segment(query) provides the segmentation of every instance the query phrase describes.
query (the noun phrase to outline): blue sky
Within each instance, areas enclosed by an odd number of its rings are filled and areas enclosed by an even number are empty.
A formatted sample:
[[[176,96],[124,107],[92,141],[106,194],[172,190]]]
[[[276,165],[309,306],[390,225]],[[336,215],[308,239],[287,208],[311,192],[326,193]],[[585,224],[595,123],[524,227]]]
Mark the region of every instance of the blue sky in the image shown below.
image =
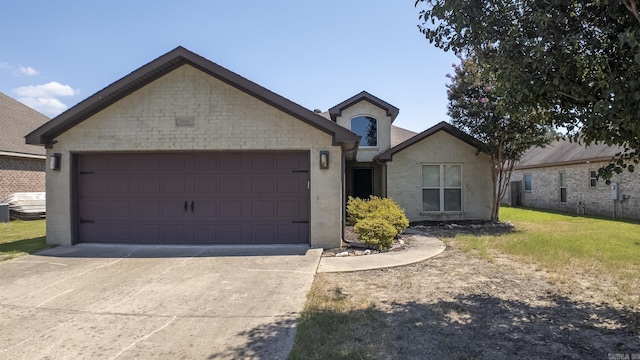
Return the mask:
[[[0,92],[19,100],[49,116],[54,116],[145,64],[178,46],[182,46],[307,108],[325,110],[364,90],[399,108],[400,113],[394,124],[415,131],[421,131],[446,119],[446,75],[457,60],[453,53],[446,53],[432,46],[417,29],[419,10],[414,7],[414,0],[400,1],[381,0],[269,1],[160,1],[156,0],[66,1],[1,0],[0,5]]]

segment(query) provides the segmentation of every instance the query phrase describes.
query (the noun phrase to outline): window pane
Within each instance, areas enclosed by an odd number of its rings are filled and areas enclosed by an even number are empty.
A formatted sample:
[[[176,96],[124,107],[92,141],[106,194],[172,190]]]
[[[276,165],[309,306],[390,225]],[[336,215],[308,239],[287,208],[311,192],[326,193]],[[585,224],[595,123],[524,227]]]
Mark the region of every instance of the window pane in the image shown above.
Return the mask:
[[[532,175],[528,174],[524,175],[524,190],[527,191],[531,191],[532,189]]]
[[[439,189],[422,189],[423,207],[423,211],[440,211],[440,198]]]
[[[461,187],[461,165],[444,165],[444,187]]]
[[[359,116],[351,119],[351,130],[356,134],[361,136],[361,140],[359,146],[377,146],[377,121],[375,118],[367,116]]]
[[[561,188],[560,191],[560,202],[564,203],[567,202],[567,189],[565,188]]]
[[[566,187],[566,174],[564,173],[559,173],[560,181],[560,186],[562,187]]]
[[[444,189],[444,211],[461,211],[461,189]]]
[[[440,170],[440,165],[423,165],[422,170],[422,177],[423,181],[422,186],[425,187],[440,187],[440,176],[439,172]]]

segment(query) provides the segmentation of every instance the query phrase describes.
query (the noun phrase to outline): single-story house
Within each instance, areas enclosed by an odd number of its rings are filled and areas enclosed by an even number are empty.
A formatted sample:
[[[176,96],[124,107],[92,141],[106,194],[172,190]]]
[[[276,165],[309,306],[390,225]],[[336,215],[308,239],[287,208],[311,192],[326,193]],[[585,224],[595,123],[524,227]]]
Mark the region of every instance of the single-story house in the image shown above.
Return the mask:
[[[47,242],[68,245],[83,242],[170,244],[271,244],[299,243],[328,248],[340,246],[345,220],[345,204],[348,193],[362,197],[374,194],[393,197],[406,210],[411,221],[436,220],[489,219],[491,203],[491,175],[488,155],[476,155],[476,141],[443,122],[418,135],[392,125],[399,110],[365,91],[333,107],[325,114],[304,108],[182,47],[178,47],[103,89],[29,134],[26,143],[44,145],[53,166],[47,168]]]
[[[43,147],[25,144],[24,138],[29,132],[47,122],[49,118],[14,99],[0,92],[0,202],[12,193],[23,192],[43,192],[45,188],[45,166],[46,152]]]
[[[601,144],[595,144],[588,146],[566,140],[558,140],[543,148],[535,147],[526,152],[514,168],[511,178],[510,188],[502,202],[511,205],[563,211],[572,213],[635,219],[640,219],[640,173],[624,171],[613,176],[610,185],[597,177],[598,170],[608,164],[623,148]]]

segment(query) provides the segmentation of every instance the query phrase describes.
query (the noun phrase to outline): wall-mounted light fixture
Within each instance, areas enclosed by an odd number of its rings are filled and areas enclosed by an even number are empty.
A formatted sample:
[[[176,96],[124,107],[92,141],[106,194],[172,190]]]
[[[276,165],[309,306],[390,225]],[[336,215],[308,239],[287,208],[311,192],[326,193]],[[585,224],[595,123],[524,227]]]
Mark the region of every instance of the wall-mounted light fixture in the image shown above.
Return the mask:
[[[320,169],[328,169],[329,167],[329,151],[325,150],[319,152],[319,165]]]
[[[61,154],[59,153],[55,153],[51,155],[49,159],[49,165],[51,170],[58,171],[60,170],[61,162]]]

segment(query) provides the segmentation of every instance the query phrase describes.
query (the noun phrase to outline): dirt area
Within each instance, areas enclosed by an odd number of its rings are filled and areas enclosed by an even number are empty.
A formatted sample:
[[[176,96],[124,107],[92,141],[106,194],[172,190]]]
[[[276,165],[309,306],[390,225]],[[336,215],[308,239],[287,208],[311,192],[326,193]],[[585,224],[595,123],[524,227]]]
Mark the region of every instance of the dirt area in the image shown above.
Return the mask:
[[[637,309],[625,308],[616,298],[616,288],[609,280],[585,274],[570,274],[574,282],[557,281],[558,274],[551,274],[501,254],[494,254],[492,261],[471,256],[460,250],[451,235],[457,231],[489,232],[510,231],[509,225],[469,224],[463,226],[433,225],[412,228],[441,238],[448,244],[445,252],[427,261],[403,267],[348,273],[317,274],[327,290],[354,304],[369,304],[375,317],[382,320],[373,337],[371,353],[380,359],[626,359],[640,359],[640,315]]]

